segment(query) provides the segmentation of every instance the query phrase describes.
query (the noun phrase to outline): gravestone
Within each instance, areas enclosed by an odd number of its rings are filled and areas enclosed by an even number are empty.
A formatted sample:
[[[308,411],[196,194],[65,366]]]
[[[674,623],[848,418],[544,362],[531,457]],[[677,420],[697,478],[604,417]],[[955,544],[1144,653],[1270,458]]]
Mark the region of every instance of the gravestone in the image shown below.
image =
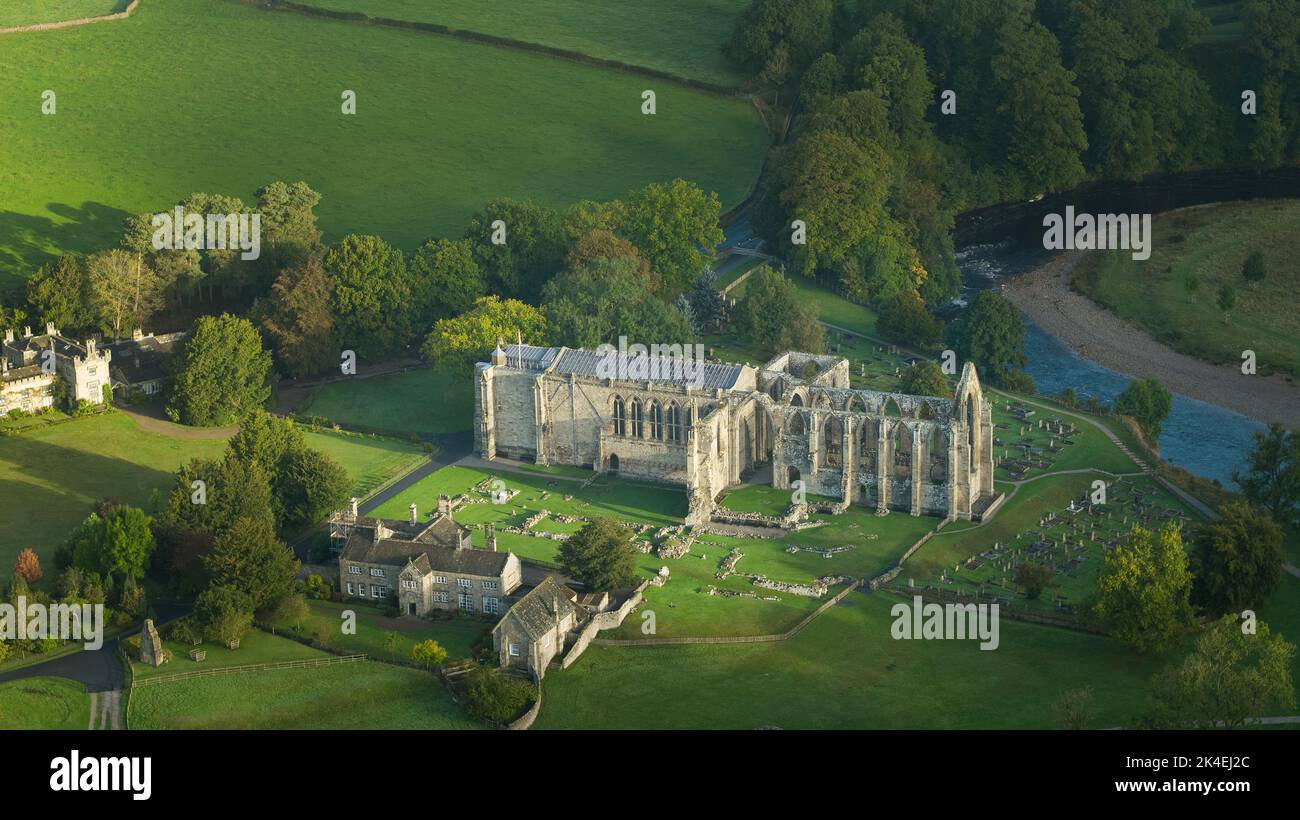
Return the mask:
[[[161,666],[167,659],[166,653],[152,619],[146,619],[140,635],[140,655],[141,663],[156,667]]]

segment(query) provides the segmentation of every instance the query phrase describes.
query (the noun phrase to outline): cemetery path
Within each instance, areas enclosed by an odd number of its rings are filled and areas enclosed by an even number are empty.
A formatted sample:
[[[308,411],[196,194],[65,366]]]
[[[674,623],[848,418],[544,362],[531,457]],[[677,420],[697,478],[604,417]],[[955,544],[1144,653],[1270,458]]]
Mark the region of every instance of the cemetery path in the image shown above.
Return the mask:
[[[1021,480],[1007,480],[1003,483],[1009,483],[1013,485],[1012,489],[1004,501],[1004,505],[1012,500],[1023,486],[1040,480],[1063,475],[1098,473],[1116,478],[1138,477],[1147,474],[1143,472],[1115,473],[1094,468],[1076,468],[1049,472]],[[971,526],[956,530],[940,530],[935,533],[936,537],[948,534],[962,534],[989,524],[996,520],[996,515]]]

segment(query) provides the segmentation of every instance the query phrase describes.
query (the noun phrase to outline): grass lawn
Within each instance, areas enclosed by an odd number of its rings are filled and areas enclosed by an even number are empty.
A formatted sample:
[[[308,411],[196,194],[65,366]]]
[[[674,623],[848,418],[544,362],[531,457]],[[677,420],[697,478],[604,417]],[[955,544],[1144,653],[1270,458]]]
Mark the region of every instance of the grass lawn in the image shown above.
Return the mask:
[[[464,715],[438,680],[428,672],[369,661],[328,666],[236,673],[136,688],[131,695],[129,722],[132,729],[468,729],[479,726]],[[263,633],[249,633],[265,639],[255,642],[259,649],[239,661],[245,663],[303,657],[302,652],[324,657],[325,653]],[[176,660],[160,669],[174,672],[180,669]],[[182,662],[191,667],[208,666],[208,661],[197,665],[185,658]],[[207,644],[209,662],[218,651]],[[238,656],[246,650],[239,650],[228,654]]]
[[[37,729],[85,730],[89,726],[90,706],[89,696],[82,684],[64,678],[38,677],[0,683],[0,730]]]
[[[1147,681],[1161,663],[1138,655],[1105,638],[1001,620],[999,649],[982,652],[975,641],[893,641],[890,607],[902,599],[883,593],[853,593],[792,640],[767,644],[648,647],[590,647],[574,667],[546,675],[543,707],[535,728],[677,728],[748,729],[771,725],[789,729],[873,728],[1053,728],[1052,705],[1067,689],[1093,686],[1098,727],[1120,725],[1139,712],[1145,702]]]
[[[407,373],[326,384],[319,388],[299,411],[301,415],[319,417],[365,429],[404,435],[413,433],[430,436],[471,429],[474,404],[473,384],[430,369],[419,369]]]
[[[853,303],[820,284],[808,278],[799,276],[786,277],[794,284],[801,300],[813,304],[817,307],[820,320],[825,323],[858,333],[874,337],[876,333],[877,314],[869,307]],[[728,293],[728,297],[743,298],[750,280],[746,280],[735,287]]]
[[[1216,363],[1240,363],[1243,349],[1255,350],[1261,374],[1275,370],[1300,376],[1300,305],[1296,295],[1300,279],[1300,200],[1231,203],[1167,215],[1154,220],[1152,254],[1148,261],[1134,261],[1128,252],[1089,253],[1073,274],[1072,283],[1102,305],[1146,329],[1153,337],[1188,355]],[[1240,274],[1245,257],[1256,249],[1263,253],[1267,274],[1265,280],[1255,285],[1245,282]],[[1226,321],[1216,303],[1219,288],[1226,283],[1236,290],[1236,304]],[[1194,297],[1189,297],[1184,283],[1192,275],[1201,283]]]
[[[399,638],[395,653],[398,659],[409,660],[411,649],[416,643],[429,639],[435,640],[448,651],[448,661],[470,659],[474,645],[486,639],[487,646],[491,644],[490,632],[491,624],[477,619],[416,620],[387,618],[377,611],[355,601],[340,603],[324,601],[309,601],[311,614],[301,625],[301,634],[348,653],[364,653],[381,660],[390,657],[384,641],[388,632],[397,631]],[[356,635],[347,635],[342,632],[342,613],[349,610],[356,614]],[[281,631],[293,631],[296,625],[277,620],[270,625]]]
[[[428,457],[418,445],[390,438],[367,435],[342,434],[326,431],[313,431],[304,428],[304,437],[308,446],[321,451],[333,458],[346,469],[354,484],[354,494],[364,496],[393,477],[426,461]]]
[[[3,501],[5,526],[0,528],[0,566],[9,568],[20,550],[30,546],[46,564],[53,552],[101,499],[108,496],[147,509],[153,490],[167,491],[174,483],[174,471],[194,456],[218,457],[225,447],[225,441],[176,439],[143,431],[125,414],[109,413],[0,439],[0,497]]]
[[[163,210],[196,190],[253,199],[256,188],[276,179],[304,180],[323,195],[317,213],[327,242],[350,232],[374,233],[408,250],[430,236],[459,236],[472,213],[494,197],[530,198],[557,208],[581,199],[618,198],[647,183],[682,177],[719,194],[725,210],[748,194],[771,140],[748,101],[704,94],[626,73],[444,37],[268,12],[241,3],[206,0],[146,2],[128,21],[7,37],[0,51],[0,107],[7,117],[0,164],[0,289],[21,285],[32,269],[62,251],[115,247],[127,215]],[[657,93],[657,115],[641,115],[641,94],[650,85]],[[41,93],[49,88],[57,93],[57,115],[41,114]],[[341,94],[356,91],[356,115],[341,114]],[[195,30],[221,31],[221,37],[193,38]]]
[[[130,0],[24,0],[17,3],[0,5],[0,27],[9,27],[72,20],[105,15],[122,11],[129,5]]]
[[[660,0],[611,6],[607,0],[552,0],[546,3],[521,3],[508,0],[443,0],[433,5],[425,0],[312,0],[313,4],[324,8],[361,12],[371,16],[432,23],[550,46],[667,71],[689,78],[737,86],[744,78],[743,73],[723,56],[720,50],[730,37],[740,13],[749,5],[748,0]]]

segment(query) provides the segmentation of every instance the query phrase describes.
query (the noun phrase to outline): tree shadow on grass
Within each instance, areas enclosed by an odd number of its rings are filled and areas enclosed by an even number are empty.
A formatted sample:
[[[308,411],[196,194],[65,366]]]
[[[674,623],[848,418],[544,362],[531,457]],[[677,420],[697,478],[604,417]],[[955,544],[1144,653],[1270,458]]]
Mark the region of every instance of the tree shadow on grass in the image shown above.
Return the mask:
[[[174,483],[176,477],[170,472],[108,456],[48,443],[26,435],[0,438],[0,488],[0,573],[10,568],[19,551],[29,546],[36,552],[47,572],[53,572],[53,553],[104,497],[111,497],[150,512],[150,499],[154,488],[166,493]]]
[[[126,219],[133,213],[97,202],[87,202],[78,207],[62,203],[50,203],[46,207],[52,217],[0,210],[0,293],[21,288],[29,277],[42,265],[55,259],[62,253],[73,251],[82,253],[115,247],[123,232]]]

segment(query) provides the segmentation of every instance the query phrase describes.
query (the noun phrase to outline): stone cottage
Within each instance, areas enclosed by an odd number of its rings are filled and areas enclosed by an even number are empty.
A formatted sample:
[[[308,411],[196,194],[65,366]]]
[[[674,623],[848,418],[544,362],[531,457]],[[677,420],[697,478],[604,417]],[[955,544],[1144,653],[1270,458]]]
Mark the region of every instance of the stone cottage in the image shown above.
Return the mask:
[[[554,576],[547,576],[543,581],[519,600],[505,615],[493,629],[493,648],[498,654],[500,668],[521,668],[540,680],[551,660],[563,651],[567,634],[578,625],[579,613],[574,603],[575,593],[555,580]]]

